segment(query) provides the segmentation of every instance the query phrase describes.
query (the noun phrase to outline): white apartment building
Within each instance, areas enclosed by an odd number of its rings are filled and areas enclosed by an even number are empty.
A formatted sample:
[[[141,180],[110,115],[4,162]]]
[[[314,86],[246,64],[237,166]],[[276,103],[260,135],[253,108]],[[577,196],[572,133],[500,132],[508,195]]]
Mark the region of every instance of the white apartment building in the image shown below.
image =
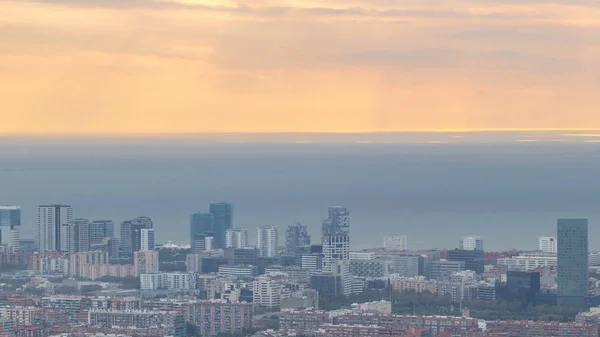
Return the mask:
[[[556,237],[543,236],[539,236],[539,250],[546,253],[557,253],[557,242]]]
[[[226,248],[244,248],[248,247],[248,234],[246,229],[239,228],[227,229],[225,239]]]
[[[404,251],[408,250],[407,235],[401,234],[388,234],[383,237],[383,244],[385,250],[394,251]]]
[[[2,306],[0,309],[0,318],[15,321],[19,325],[31,325],[40,324],[42,321],[42,315],[43,309],[41,308],[31,306],[27,307],[19,306]]]
[[[496,261],[498,265],[505,265],[510,270],[518,270],[527,271],[546,266],[549,267],[557,267],[557,258],[556,254],[544,253],[539,254],[524,254],[516,256],[509,258],[500,258]]]
[[[68,252],[69,247],[68,236],[68,229],[70,224],[73,219],[73,211],[71,205],[40,205],[38,208],[38,233],[39,251],[57,251]]]
[[[279,234],[277,227],[270,225],[266,226],[260,226],[257,230],[257,248],[259,249],[259,253],[261,257],[273,257],[278,255]]]
[[[259,276],[253,283],[253,299],[255,303],[263,307],[271,308],[280,307],[282,298],[283,299],[291,297],[291,291],[287,288],[285,286],[284,278],[280,276]]]
[[[196,280],[194,273],[156,273],[152,274],[140,274],[140,289],[145,290],[167,289],[170,290],[188,290],[195,289]]]

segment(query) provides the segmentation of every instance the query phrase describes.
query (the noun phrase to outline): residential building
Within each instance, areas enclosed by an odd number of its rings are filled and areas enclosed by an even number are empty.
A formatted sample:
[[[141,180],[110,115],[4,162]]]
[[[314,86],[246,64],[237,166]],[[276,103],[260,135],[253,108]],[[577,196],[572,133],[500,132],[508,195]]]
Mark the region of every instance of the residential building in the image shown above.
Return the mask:
[[[255,279],[253,283],[253,300],[256,305],[260,305],[261,307],[272,308],[279,308],[282,300],[291,297],[291,290],[285,286],[285,277],[279,276],[264,275]]]
[[[79,218],[77,219],[73,219],[69,225],[68,230],[68,238],[69,253],[72,254],[80,252],[86,252],[90,251],[90,221],[87,219]]]
[[[191,302],[184,311],[186,314],[186,320],[190,323],[199,328],[200,335],[205,336],[216,336],[220,334],[239,334],[252,328],[253,327],[254,303],[229,303],[223,300],[206,300],[202,301]]]
[[[302,255],[301,260],[301,265],[303,269],[310,270],[321,270],[322,268],[322,254],[318,253],[311,253],[313,254]]]
[[[86,297],[82,296],[64,295],[51,295],[53,296],[42,297],[41,302],[41,308],[48,309],[58,312],[66,312],[68,317],[69,322],[79,322],[79,316],[81,311],[86,308]]]
[[[484,250],[483,245],[483,240],[480,236],[472,235],[467,235],[469,236],[464,236],[460,238],[459,249],[462,250],[477,250],[482,251]]]
[[[42,323],[43,315],[43,309],[38,307],[30,306],[2,306],[0,309],[0,318],[13,321],[19,325],[34,325]]]
[[[547,336],[576,337],[598,337],[598,325],[593,323],[564,323],[556,322],[534,321],[486,321],[486,332],[494,334],[495,333],[506,336],[532,337]],[[560,237],[557,239],[560,241]]]
[[[132,277],[136,277],[140,275],[136,273],[135,265],[129,264],[88,264],[81,266],[79,277],[92,280],[96,280],[105,277],[115,277],[119,278]]]
[[[187,254],[186,257],[186,271],[189,273],[201,273],[202,269],[202,255],[198,254]]]
[[[18,206],[4,206],[0,205],[0,244],[6,247],[7,252],[20,252],[20,239],[21,217],[21,208]]]
[[[0,336],[11,337],[16,336],[16,322],[12,320],[1,318],[0,321]]]
[[[226,231],[226,248],[244,248],[248,247],[248,234],[246,229],[238,228],[233,228]]]
[[[153,228],[145,228],[140,230],[140,250],[154,250],[155,248],[155,229]]]
[[[215,240],[214,244],[214,248],[222,249],[225,248],[225,234],[227,230],[233,228],[233,205],[229,203],[223,202],[219,202],[215,203],[210,203],[210,212],[213,216],[214,220],[214,236]]]
[[[552,253],[556,254],[557,252],[557,242],[556,237],[543,236],[539,236],[539,250],[546,253]]]
[[[407,235],[401,234],[389,234],[384,236],[383,241],[384,249],[390,251],[404,251],[408,250],[407,237]]]
[[[433,280],[426,280],[424,276],[411,277],[397,276],[395,275],[390,278],[390,284],[393,290],[401,293],[408,292],[416,292],[414,293],[428,292],[433,294],[437,294],[437,281]]]
[[[261,257],[273,257],[278,255],[279,239],[279,233],[277,227],[270,225],[266,226],[261,226],[257,228],[257,248],[259,249],[259,253]]]
[[[153,222],[150,217],[145,216],[141,216],[135,218],[131,220],[124,221],[121,225],[121,235],[120,239],[121,251],[124,257],[133,257],[133,252],[141,249],[142,229],[153,229]]]
[[[134,254],[134,267],[136,275],[147,274],[151,274],[158,273],[159,269],[159,252],[151,250],[145,251],[136,251]]]
[[[100,251],[95,251],[91,252],[84,252],[71,254],[69,257],[69,276],[76,277],[83,277],[84,273],[83,270],[85,266],[90,265],[108,264],[109,260],[108,257],[108,253]]]
[[[587,219],[559,219],[557,223],[557,239],[558,243],[557,252],[558,261],[557,266],[557,286],[558,305],[562,306],[579,307],[585,307],[588,293],[588,223]]]
[[[145,290],[167,289],[170,290],[191,290],[196,288],[196,273],[188,273],[172,272],[169,273],[140,274],[140,289]]]
[[[55,251],[68,252],[68,227],[73,218],[73,211],[71,205],[63,205],[56,204],[52,205],[40,205],[38,208],[38,239],[39,249],[41,252],[50,251]]]
[[[508,270],[513,270],[530,271],[542,267],[557,267],[557,255],[553,253],[524,253],[517,256],[510,257],[504,258],[500,258],[497,260],[497,264],[506,266]]]
[[[393,264],[392,260],[385,258],[375,258],[377,259],[365,260],[350,260],[349,265],[349,271],[352,276],[363,277],[385,277],[390,275],[393,271]]]
[[[303,247],[310,247],[311,243],[311,238],[308,232],[308,227],[298,222],[294,224],[287,227],[286,234],[286,255],[291,256],[295,256],[299,255],[299,250]]]
[[[112,328],[148,328],[152,326],[163,326],[169,328],[169,336],[178,337],[183,337],[187,336],[185,319],[178,311],[160,311],[138,310],[91,309],[88,313],[88,325],[95,327]]]
[[[406,254],[392,256],[393,260],[393,272],[401,276],[410,277],[425,276],[427,272],[427,268],[428,258],[422,255]]]

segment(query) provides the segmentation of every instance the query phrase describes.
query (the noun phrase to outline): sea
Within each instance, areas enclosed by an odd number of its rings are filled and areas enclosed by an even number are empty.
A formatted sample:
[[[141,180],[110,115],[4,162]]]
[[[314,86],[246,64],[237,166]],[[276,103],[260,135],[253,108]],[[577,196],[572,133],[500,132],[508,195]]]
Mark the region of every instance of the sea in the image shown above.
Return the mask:
[[[320,243],[320,228],[329,206],[347,205],[351,216],[351,241],[353,250],[381,247],[384,234],[407,234],[409,249],[456,248],[461,236],[475,234],[483,237],[485,250],[536,249],[539,236],[555,236],[557,218],[589,218],[589,241],[591,249],[600,248],[600,135],[584,131],[521,131],[515,132],[399,132],[351,134],[224,134],[99,136],[89,135],[70,136],[54,135],[0,136],[0,204],[17,205],[22,207],[22,237],[35,238],[37,231],[37,205],[59,203],[72,205],[75,217],[113,220],[117,226],[124,220],[143,215],[153,217],[158,242],[189,242],[189,215],[198,211],[206,212],[211,201],[227,201],[234,204],[234,226],[248,229],[252,241],[258,225],[276,225],[279,229],[282,245],[286,226],[299,221],[308,226],[313,242]]]

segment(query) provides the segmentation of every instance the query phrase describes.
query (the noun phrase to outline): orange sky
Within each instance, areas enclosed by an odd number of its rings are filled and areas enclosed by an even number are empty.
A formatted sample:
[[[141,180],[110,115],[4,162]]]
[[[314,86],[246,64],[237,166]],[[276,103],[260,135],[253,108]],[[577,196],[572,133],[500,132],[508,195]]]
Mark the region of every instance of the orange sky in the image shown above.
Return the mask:
[[[549,128],[600,128],[600,1],[589,0],[155,0],[0,0],[0,132],[12,133],[303,132],[332,132],[411,129]]]

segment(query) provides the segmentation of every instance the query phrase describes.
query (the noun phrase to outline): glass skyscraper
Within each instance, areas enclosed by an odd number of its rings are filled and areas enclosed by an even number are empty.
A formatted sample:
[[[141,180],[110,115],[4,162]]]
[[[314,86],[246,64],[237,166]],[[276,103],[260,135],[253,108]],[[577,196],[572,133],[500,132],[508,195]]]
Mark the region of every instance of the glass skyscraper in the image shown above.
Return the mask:
[[[190,215],[190,243],[193,248],[195,237],[202,235],[213,235],[214,231],[214,219],[213,214],[209,213],[204,213],[198,212]]]
[[[214,244],[213,248],[225,248],[226,240],[225,241],[226,230],[233,228],[233,205],[229,203],[223,202],[217,203],[210,203],[210,213],[213,217],[214,221]]]
[[[6,246],[10,252],[16,252],[20,250],[20,237],[21,215],[21,211],[20,207],[16,206],[0,206],[0,240],[1,244]]]
[[[557,250],[557,297],[559,306],[577,307],[582,308],[586,306],[586,297],[588,294],[588,219],[559,219],[557,223],[557,241],[558,245]]]

